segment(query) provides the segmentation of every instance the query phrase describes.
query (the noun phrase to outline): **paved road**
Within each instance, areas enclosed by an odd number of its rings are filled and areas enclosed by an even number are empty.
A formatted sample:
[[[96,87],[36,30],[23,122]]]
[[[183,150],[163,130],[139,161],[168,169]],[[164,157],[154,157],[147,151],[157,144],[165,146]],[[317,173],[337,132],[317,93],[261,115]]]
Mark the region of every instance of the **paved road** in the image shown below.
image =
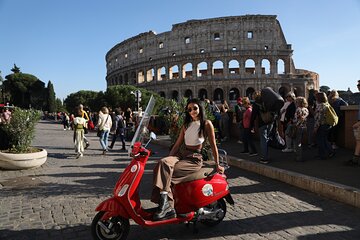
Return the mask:
[[[121,148],[117,144],[114,151],[105,156],[101,155],[100,146],[94,133],[89,134],[91,145],[84,158],[76,160],[72,144],[72,133],[68,131],[63,131],[61,126],[48,122],[41,122],[37,127],[37,134],[34,145],[46,148],[49,152],[48,161],[41,167],[33,170],[13,171],[0,171],[0,239],[91,239],[89,226],[95,214],[94,210],[98,203],[110,196],[113,187],[120,173],[129,162],[128,154],[115,150]],[[195,234],[183,224],[165,226],[154,228],[144,228],[132,223],[128,239],[146,240],[165,239],[324,239],[360,239],[360,209],[355,208],[326,199],[280,182],[234,168],[230,168],[227,172],[232,193],[236,203],[234,207],[228,205],[228,211],[224,222],[213,228],[209,228],[199,225],[199,233]],[[149,162],[141,187],[141,195],[145,206],[152,205],[149,201],[150,193],[148,189],[151,184],[151,170],[156,160],[166,153],[166,149],[157,145],[151,145],[156,153]]]

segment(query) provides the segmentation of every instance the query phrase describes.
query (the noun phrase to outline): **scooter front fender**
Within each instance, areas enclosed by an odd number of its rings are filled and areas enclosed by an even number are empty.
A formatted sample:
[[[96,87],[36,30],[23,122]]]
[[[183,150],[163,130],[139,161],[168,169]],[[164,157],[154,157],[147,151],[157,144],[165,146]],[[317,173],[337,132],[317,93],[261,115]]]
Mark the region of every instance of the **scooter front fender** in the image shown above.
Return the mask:
[[[114,197],[107,199],[99,204],[96,208],[96,211],[105,211],[106,213],[104,216],[106,215],[106,218],[117,216],[121,216],[125,218],[129,218],[129,215],[125,209],[118,200]]]

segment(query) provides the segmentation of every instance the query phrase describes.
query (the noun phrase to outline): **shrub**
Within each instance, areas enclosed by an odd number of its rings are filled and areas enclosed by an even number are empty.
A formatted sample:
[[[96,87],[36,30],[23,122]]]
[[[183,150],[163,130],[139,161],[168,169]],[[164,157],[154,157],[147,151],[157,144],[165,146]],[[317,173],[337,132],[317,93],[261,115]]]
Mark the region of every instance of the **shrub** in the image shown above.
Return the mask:
[[[6,124],[0,126],[5,134],[7,135],[8,143],[9,146],[8,151],[12,153],[25,153],[37,151],[30,147],[31,144],[35,136],[35,127],[36,123],[40,120],[41,115],[39,111],[31,109],[27,110],[16,107],[13,111],[11,117],[10,122]]]

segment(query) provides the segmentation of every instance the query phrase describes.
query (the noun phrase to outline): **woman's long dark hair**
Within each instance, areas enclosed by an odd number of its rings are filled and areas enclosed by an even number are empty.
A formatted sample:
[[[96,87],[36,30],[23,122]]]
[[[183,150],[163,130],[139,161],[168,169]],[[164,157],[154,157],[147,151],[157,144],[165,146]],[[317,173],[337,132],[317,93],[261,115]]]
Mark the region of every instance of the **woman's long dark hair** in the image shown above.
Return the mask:
[[[191,117],[189,112],[187,111],[189,104],[194,103],[192,104],[197,104],[199,107],[199,118],[200,122],[199,137],[203,136],[204,134],[205,125],[206,117],[205,110],[203,104],[199,99],[193,98],[194,99],[189,99],[186,105],[185,112],[185,117],[184,124],[185,128],[189,128],[188,127],[192,121],[192,117]]]

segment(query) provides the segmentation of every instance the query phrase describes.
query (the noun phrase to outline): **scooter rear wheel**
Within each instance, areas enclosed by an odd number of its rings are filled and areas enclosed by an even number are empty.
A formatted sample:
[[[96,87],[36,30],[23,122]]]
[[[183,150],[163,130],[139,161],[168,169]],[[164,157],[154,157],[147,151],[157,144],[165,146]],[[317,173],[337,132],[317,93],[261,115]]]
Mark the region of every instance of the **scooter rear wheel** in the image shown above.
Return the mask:
[[[225,199],[219,199],[219,200],[205,207],[211,208],[213,212],[214,211],[223,210],[221,211],[220,211],[216,218],[212,219],[205,219],[201,220],[201,223],[207,226],[212,227],[220,223],[224,218],[226,214],[226,204],[224,200]]]
[[[103,211],[99,211],[96,215],[93,220],[91,226],[91,230],[93,239],[101,240],[105,240],[109,239],[114,240],[125,240],[127,237],[129,233],[130,227],[129,220],[122,217],[121,216],[113,217],[104,221],[100,219],[102,218],[102,216],[106,213]],[[113,227],[109,228],[108,228],[111,223]]]

